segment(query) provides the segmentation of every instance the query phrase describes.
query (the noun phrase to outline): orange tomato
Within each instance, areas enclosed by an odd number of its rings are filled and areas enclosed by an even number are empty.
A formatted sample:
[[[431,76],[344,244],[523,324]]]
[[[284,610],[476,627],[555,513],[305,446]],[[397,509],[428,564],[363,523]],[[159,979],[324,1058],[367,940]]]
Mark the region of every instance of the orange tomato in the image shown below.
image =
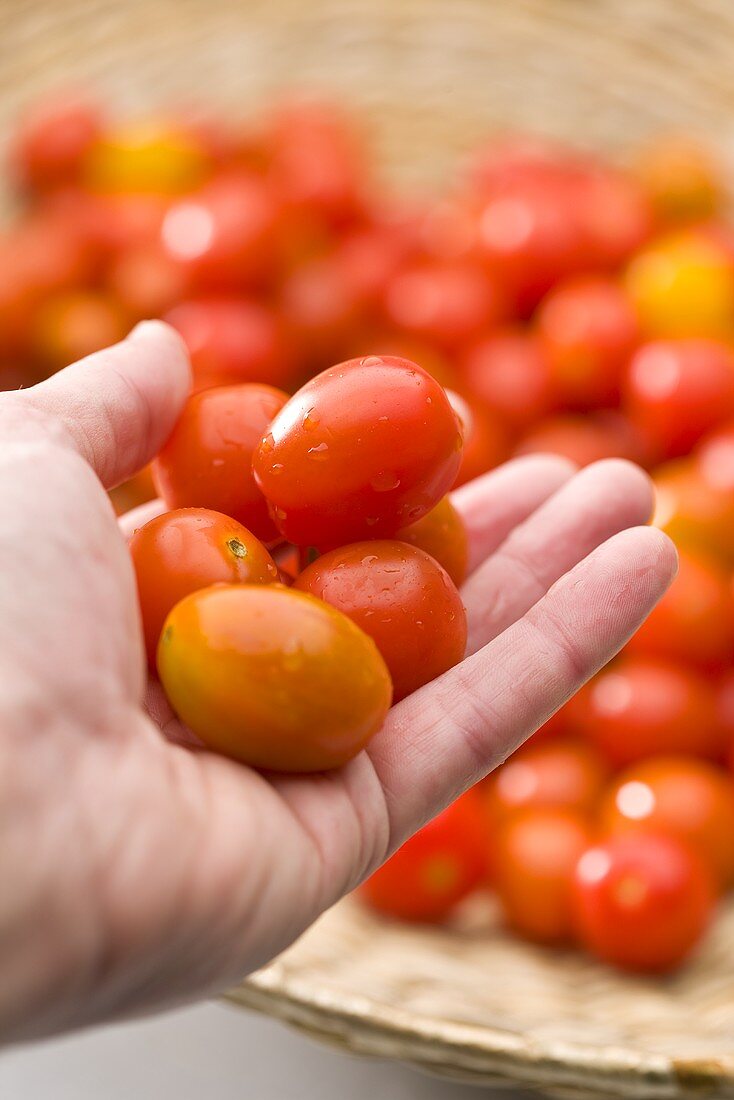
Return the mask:
[[[397,532],[396,538],[400,541],[418,548],[431,556],[445,569],[457,587],[461,585],[466,577],[468,564],[468,538],[464,521],[448,496],[444,497],[436,506],[421,519]]]
[[[598,752],[591,746],[579,740],[559,737],[545,743],[529,744],[519,750],[487,779],[484,790],[493,820],[504,820],[512,813],[525,808],[564,808],[588,814],[594,810],[608,775],[608,767]]]
[[[713,480],[707,467],[702,467],[689,457],[660,467],[654,477],[656,493],[656,506],[653,523],[667,533],[679,547],[696,548],[715,557],[729,567],[734,566],[734,484],[721,483]]]

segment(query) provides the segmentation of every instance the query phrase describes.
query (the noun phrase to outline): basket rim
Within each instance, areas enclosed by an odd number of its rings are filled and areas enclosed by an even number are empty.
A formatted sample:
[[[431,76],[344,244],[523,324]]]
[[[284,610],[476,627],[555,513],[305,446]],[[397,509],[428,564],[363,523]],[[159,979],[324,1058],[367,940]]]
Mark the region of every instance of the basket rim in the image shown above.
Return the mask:
[[[629,1096],[639,1100],[678,1097],[734,1097],[734,1054],[722,1053],[721,1058],[672,1057],[611,1046],[553,1040],[494,1027],[414,1014],[357,993],[341,993],[287,972],[276,962],[225,994],[226,1001],[265,1013],[351,1052],[401,1060],[438,1075],[530,1086],[559,1086],[571,1093],[591,1089],[602,1095]]]

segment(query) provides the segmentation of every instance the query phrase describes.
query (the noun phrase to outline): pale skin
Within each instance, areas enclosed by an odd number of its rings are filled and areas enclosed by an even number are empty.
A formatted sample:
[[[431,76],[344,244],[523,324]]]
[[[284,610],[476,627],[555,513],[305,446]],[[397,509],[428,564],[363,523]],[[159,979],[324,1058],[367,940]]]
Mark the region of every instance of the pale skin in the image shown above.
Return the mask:
[[[266,777],[229,760],[192,749],[156,685],[147,685],[131,560],[104,490],[129,476],[152,457],[167,437],[189,390],[189,368],[184,348],[172,331],[156,321],[139,327],[129,339],[26,391],[0,398],[0,881],[0,1038],[25,1039],[185,1001],[223,989],[273,957],[447,803],[497,765],[620,648],[667,588],[676,570],[676,554],[667,537],[649,526],[652,490],[645,474],[623,461],[605,461],[578,473],[567,461],[543,455],[517,460],[459,490],[454,497],[470,532],[472,573],[463,590],[469,621],[469,654],[461,664],[395,707],[367,750],[338,772],[316,777]],[[122,524],[129,531],[151,512],[145,510]]]

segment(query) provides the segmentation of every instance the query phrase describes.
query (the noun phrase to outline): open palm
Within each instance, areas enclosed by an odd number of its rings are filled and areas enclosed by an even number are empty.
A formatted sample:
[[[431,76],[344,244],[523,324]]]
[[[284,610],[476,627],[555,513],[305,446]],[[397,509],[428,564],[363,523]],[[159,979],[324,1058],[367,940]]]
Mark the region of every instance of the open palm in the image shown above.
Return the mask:
[[[0,1034],[7,1037],[35,1035],[178,1001],[222,988],[273,957],[423,823],[502,760],[620,648],[666,589],[675,571],[675,551],[662,533],[647,527],[652,495],[647,476],[624,461],[603,461],[577,474],[567,461],[546,455],[516,460],[460,490],[453,496],[470,532],[472,573],[463,590],[469,621],[469,654],[461,664],[396,706],[367,750],[339,772],[309,777],[264,775],[204,751],[192,751],[156,684],[147,685],[131,563],[103,488],[124,479],[149,460],[169,434],[189,387],[188,364],[180,340],[162,324],[147,323],[125,341],[24,392],[5,395],[0,403],[0,506],[0,877],[7,888],[0,897]]]

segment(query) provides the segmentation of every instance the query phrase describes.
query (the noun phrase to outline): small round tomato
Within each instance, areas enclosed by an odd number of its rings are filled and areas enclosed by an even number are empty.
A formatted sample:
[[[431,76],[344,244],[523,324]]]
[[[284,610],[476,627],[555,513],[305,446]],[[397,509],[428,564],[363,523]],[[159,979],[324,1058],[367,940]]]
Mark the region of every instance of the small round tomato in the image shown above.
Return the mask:
[[[656,507],[653,523],[667,533],[678,546],[697,548],[717,558],[729,567],[734,566],[734,484],[728,483],[728,473],[724,466],[712,467],[709,463],[704,467],[689,458],[669,463],[659,469],[655,475]]]
[[[634,836],[617,836],[588,849],[578,862],[574,880],[574,924],[581,942],[589,951],[604,961],[627,970],[657,973],[673,970],[687,958],[705,931],[713,911],[715,891],[707,868],[690,848],[667,836],[642,833]]]
[[[403,920],[437,923],[444,920],[456,905],[486,880],[488,871],[488,848],[487,827],[473,792],[469,791],[421,829],[394,853],[359,889],[359,896],[372,908],[381,914]]]
[[[128,122],[104,133],[92,145],[85,160],[84,181],[92,190],[115,193],[149,193],[167,195],[178,195],[192,190],[202,183],[211,166],[207,151],[192,132],[186,132],[172,122]]]
[[[569,720],[580,735],[588,738],[613,765],[622,766],[659,753],[688,753],[706,758],[719,758],[724,750],[724,735],[716,715],[712,688],[706,679],[687,667],[653,658],[625,656],[595,677],[569,704]]]
[[[615,270],[647,242],[654,229],[654,215],[649,200],[635,179],[607,166],[593,165],[580,172],[574,182],[572,200],[583,238],[584,270],[594,269]]]
[[[513,428],[523,429],[547,414],[553,406],[554,400],[549,360],[537,336],[529,331],[508,328],[499,330],[468,347],[459,363],[459,373],[461,384],[471,398],[484,405]]]
[[[270,273],[276,245],[279,215],[276,201],[261,178],[244,171],[230,171],[207,183],[197,192],[173,204],[165,215],[161,231],[163,245],[170,255],[188,268],[192,282],[202,289],[236,290],[259,283]]]
[[[454,487],[462,485],[492,469],[507,459],[510,453],[510,438],[501,418],[495,413],[472,399],[467,402],[469,408],[471,423],[466,434],[459,470],[455,478]]]
[[[220,513],[202,508],[186,508],[165,513],[151,520],[133,534],[129,546],[135,570],[147,654],[151,668],[155,668],[156,652],[163,624],[173,606],[190,593],[217,583],[269,584],[279,579],[275,563],[265,547],[241,524]]]
[[[515,451],[517,455],[536,453],[552,453],[566,457],[581,467],[607,458],[620,457],[640,463],[645,457],[645,446],[636,429],[622,416],[612,409],[584,415],[567,415],[550,417],[529,431],[520,441]]]
[[[57,370],[120,341],[125,337],[130,327],[129,320],[112,297],[95,291],[75,291],[49,298],[37,309],[33,324],[33,351],[48,370]]]
[[[307,364],[323,364],[344,353],[364,317],[364,301],[353,285],[345,278],[340,262],[332,255],[316,257],[299,265],[285,279],[281,287],[278,307],[285,328]]]
[[[303,386],[279,413],[255,453],[253,464],[256,481],[271,505],[271,512],[282,534],[292,543],[325,548],[364,538],[388,536],[426,514],[451,487],[459,467],[462,443],[460,426],[443,389],[432,377],[410,361],[388,356],[373,356],[348,361],[325,371]]]
[[[269,542],[277,537],[277,531],[269,517],[267,505],[252,476],[252,458],[254,450],[275,416],[287,401],[287,395],[273,387],[251,383],[205,390],[189,399],[171,436],[153,463],[154,478],[158,491],[169,508],[204,507],[226,514],[242,523],[259,538]]]
[[[402,699],[458,663],[464,657],[467,635],[466,614],[457,589],[444,569],[422,550],[397,541],[378,540],[357,543],[326,553],[301,572],[294,582],[294,587],[318,597],[345,613],[374,640],[388,667],[393,682],[395,702]]]
[[[582,815],[569,809],[549,808],[526,808],[509,817],[500,828],[495,838],[495,887],[505,919],[512,928],[526,938],[541,943],[564,943],[571,940],[573,928],[571,898],[574,869],[591,839],[589,824]]]
[[[592,746],[571,738],[556,738],[545,743],[529,744],[518,751],[488,778],[485,790],[493,819],[502,820],[517,810],[527,808],[563,808],[590,814],[595,808],[608,776],[608,767],[601,756]]]
[[[223,585],[197,590],[174,606],[164,625],[157,653],[158,674],[174,711],[207,747],[258,768],[290,772],[314,772],[340,767],[361,751],[383,723],[391,702],[391,678],[375,645],[347,616],[310,595],[279,585]]]
[[[463,519],[448,497],[444,497],[436,506],[421,519],[397,532],[396,538],[400,541],[418,548],[431,556],[445,569],[457,587],[461,585],[466,577],[468,564],[468,535]]]
[[[636,165],[637,175],[659,221],[666,223],[694,222],[709,217],[723,206],[724,194],[720,172],[709,150],[690,139],[672,136],[667,136],[650,145],[642,151]]]
[[[565,281],[554,288],[542,302],[536,316],[537,330],[550,364],[550,382],[558,400],[563,405],[577,409],[614,404],[618,400],[623,369],[639,338],[639,326],[632,306],[622,287],[612,278],[600,276],[584,276]]]
[[[41,190],[78,179],[86,156],[102,131],[101,113],[95,105],[75,95],[55,95],[52,99],[42,101],[24,114],[12,139],[9,157],[13,170],[23,186],[33,190]]]
[[[728,574],[718,562],[701,551],[679,548],[679,571],[672,585],[630,641],[628,650],[689,662],[704,668],[720,667],[734,658],[734,604]]]
[[[416,262],[398,271],[385,287],[384,308],[388,321],[399,329],[442,347],[452,348],[476,337],[483,330],[496,324],[506,313],[498,284],[478,266],[466,262],[456,263],[433,261]]]
[[[114,298],[133,319],[140,320],[162,316],[186,295],[188,289],[186,272],[183,267],[165,252],[158,240],[132,245],[113,257],[107,272],[107,285]]]
[[[668,458],[683,455],[708,431],[734,415],[734,353],[727,344],[712,339],[680,339],[647,343],[638,349],[630,361],[624,385],[626,411],[650,443],[658,458]]]
[[[222,385],[244,382],[261,382],[280,387],[287,387],[293,379],[294,364],[282,330],[273,313],[260,303],[239,297],[211,297],[183,301],[173,307],[165,318],[182,336],[189,352],[193,370],[195,391]]]
[[[601,805],[600,820],[603,830],[612,835],[632,833],[636,835],[642,830],[670,834],[689,844],[709,867],[715,880],[724,891],[734,880],[734,783],[722,769],[701,760],[684,756],[660,756],[638,763],[619,776],[607,793]]]
[[[650,337],[725,337],[730,332],[734,315],[734,264],[726,249],[712,236],[696,231],[687,231],[657,240],[632,259],[625,276],[625,287],[637,311],[643,331]]]

